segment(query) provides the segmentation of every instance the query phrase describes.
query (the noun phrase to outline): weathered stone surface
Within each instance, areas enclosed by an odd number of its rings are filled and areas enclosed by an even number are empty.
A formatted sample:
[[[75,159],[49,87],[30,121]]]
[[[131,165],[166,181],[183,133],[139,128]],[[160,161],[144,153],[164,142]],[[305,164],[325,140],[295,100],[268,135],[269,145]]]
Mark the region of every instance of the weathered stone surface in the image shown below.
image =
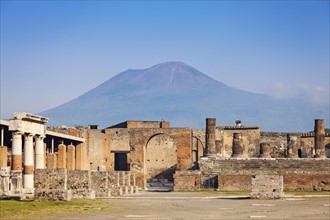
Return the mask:
[[[60,201],[71,201],[72,197],[72,191],[70,190],[51,189],[37,189],[35,190],[35,194],[34,196],[35,200],[43,200]]]
[[[263,174],[259,175],[253,175],[251,181],[252,190],[251,194],[251,198],[258,199],[278,199],[283,197],[283,176],[279,175],[266,175]]]
[[[9,195],[10,176],[10,167],[0,167],[0,196],[7,195]]]
[[[329,191],[330,189],[330,174],[284,174],[283,177],[284,185],[284,189],[287,190],[304,190],[311,191],[315,190],[318,191]]]
[[[176,171],[176,173],[174,175],[174,191],[187,190],[191,190],[193,191],[202,189],[201,188],[201,172],[197,171]]]
[[[73,170],[68,170],[67,173],[67,188],[72,190],[81,189],[90,189],[91,187],[91,171]]]
[[[44,189],[48,190],[51,189],[62,190],[66,190],[67,188],[67,170],[65,169],[37,169],[35,172],[35,189]]]
[[[104,171],[91,171],[91,188],[95,190],[95,196],[98,197],[107,197],[109,196],[108,183],[108,173]]]

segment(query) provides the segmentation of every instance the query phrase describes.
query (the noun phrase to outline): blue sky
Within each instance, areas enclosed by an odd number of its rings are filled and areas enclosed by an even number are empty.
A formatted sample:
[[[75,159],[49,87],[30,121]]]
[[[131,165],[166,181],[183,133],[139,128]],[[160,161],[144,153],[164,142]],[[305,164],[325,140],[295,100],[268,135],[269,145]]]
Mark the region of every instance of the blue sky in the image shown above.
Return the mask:
[[[147,68],[156,64],[168,61],[181,61],[230,86],[253,92],[270,94],[277,98],[293,97],[300,94],[305,94],[312,104],[329,104],[329,1],[154,1],[1,1],[1,118],[10,118],[13,111],[23,111],[37,113],[64,103],[95,87],[116,74],[129,69]]]

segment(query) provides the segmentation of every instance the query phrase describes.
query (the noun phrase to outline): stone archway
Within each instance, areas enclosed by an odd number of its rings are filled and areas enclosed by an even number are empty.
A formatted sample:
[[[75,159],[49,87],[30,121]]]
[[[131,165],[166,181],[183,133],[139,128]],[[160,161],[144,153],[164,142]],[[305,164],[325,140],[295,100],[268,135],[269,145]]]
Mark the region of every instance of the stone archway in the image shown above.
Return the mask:
[[[171,137],[167,135],[161,133],[152,136],[148,141],[145,148],[145,182],[147,187],[149,188],[154,185],[161,187],[165,185],[169,185],[173,184],[173,175],[176,169],[177,161],[177,151],[175,143]]]

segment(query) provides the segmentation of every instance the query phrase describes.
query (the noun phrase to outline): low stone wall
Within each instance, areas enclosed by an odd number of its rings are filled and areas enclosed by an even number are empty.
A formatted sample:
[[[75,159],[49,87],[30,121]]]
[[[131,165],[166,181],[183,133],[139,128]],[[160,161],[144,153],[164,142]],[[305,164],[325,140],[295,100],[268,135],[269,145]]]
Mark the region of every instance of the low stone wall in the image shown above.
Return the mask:
[[[119,171],[112,171],[108,172],[104,171],[86,171],[59,169],[41,169],[35,171],[35,200],[64,200],[68,201],[74,198],[87,198],[91,199],[98,198],[104,198],[121,195],[127,193],[133,193],[138,192],[138,188],[134,185],[130,185],[136,181],[131,179],[136,177],[129,172]],[[129,179],[128,183],[118,181],[120,176],[123,179]]]
[[[277,174],[283,176],[283,186],[284,190],[302,190],[311,191],[315,190],[322,191],[330,191],[330,174],[311,174],[299,173],[301,174],[271,173],[268,174]],[[218,179],[219,185],[218,190],[252,190],[252,186],[251,179],[255,174],[247,175],[235,175],[219,174]]]
[[[176,172],[174,175],[174,191],[187,190],[193,191],[200,190],[201,188],[201,172],[197,171],[176,171]]]
[[[237,159],[232,158],[228,159],[218,158],[204,158],[199,162],[200,170],[204,173],[238,174],[265,173],[271,172],[304,173],[319,173],[330,174],[329,166],[330,168],[330,159],[324,159],[302,158],[294,159],[290,158],[279,158],[275,159],[271,158],[259,158]]]
[[[330,191],[330,174],[285,174],[284,176],[283,174],[284,182],[284,186],[285,190],[302,190],[313,191],[311,190],[324,191],[322,190]]]

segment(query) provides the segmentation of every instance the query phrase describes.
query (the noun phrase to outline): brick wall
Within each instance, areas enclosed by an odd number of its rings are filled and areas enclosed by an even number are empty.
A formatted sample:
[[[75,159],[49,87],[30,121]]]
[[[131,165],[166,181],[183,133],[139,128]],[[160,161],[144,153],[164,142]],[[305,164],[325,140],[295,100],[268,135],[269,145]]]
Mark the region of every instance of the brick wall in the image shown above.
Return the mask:
[[[200,190],[201,186],[201,173],[198,171],[176,171],[176,173],[174,175],[174,191],[187,190],[193,191],[198,190]]]

